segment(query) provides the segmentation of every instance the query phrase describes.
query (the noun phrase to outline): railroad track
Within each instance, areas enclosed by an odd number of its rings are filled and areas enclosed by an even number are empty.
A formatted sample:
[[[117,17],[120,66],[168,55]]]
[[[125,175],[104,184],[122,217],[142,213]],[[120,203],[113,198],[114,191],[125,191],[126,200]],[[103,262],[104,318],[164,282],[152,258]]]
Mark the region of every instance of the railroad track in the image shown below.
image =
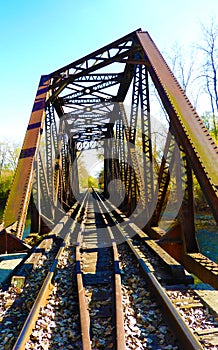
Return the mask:
[[[118,255],[117,248],[112,231],[107,223],[101,208],[97,203],[96,198],[96,192],[87,204],[86,215],[77,239],[76,248],[77,280],[80,308],[80,315],[83,349],[88,350],[92,348],[119,349],[125,349],[122,302],[120,273],[118,263]],[[101,228],[107,229],[101,232]]]
[[[133,224],[118,211],[114,206],[107,202],[107,211],[113,213],[111,216],[112,221],[117,223],[116,227],[127,243],[130,249],[140,266],[142,273],[158,300],[176,334],[183,349],[218,349],[218,315],[209,310],[204,301],[195,290],[194,285],[192,288],[192,277],[187,275],[181,266],[158,247],[146,234]],[[128,225],[118,225],[124,220]],[[153,256],[156,251],[156,258]]]
[[[57,272],[63,269],[58,269],[58,265],[63,259],[62,266],[69,261],[64,255],[70,256],[69,252],[65,253],[65,248],[69,239],[73,239],[73,231],[77,232],[78,225],[77,224],[81,219],[83,211],[83,206],[88,194],[85,194],[81,206],[78,201],[74,205],[55,227],[53,232],[59,236],[59,243],[54,252],[48,260],[47,268],[40,271],[41,267],[45,265],[44,254],[42,254],[42,247],[47,245],[42,242],[37,249],[33,253],[29,260],[25,261],[24,264],[16,278],[12,277],[12,280],[16,282],[24,278],[26,270],[28,270],[30,265],[34,265],[34,268],[30,275],[30,279],[25,277],[26,282],[23,288],[17,287],[16,284],[11,286],[6,292],[2,292],[2,302],[1,311],[2,317],[0,325],[0,329],[3,336],[0,345],[4,349],[24,349],[26,344],[31,336],[34,340],[34,328],[40,313],[47,304],[50,294],[55,293],[55,285],[53,285],[53,279],[56,271],[57,279],[59,278]],[[46,315],[44,315],[43,328],[47,325]],[[73,222],[71,216],[75,216]],[[48,321],[51,322],[51,314]],[[9,304],[7,300],[9,298]]]
[[[25,322],[20,333],[13,328],[13,317],[8,317],[1,332],[4,337],[1,345],[3,349],[129,349],[218,349],[217,339],[218,329],[216,320],[193,289],[192,277],[185,272],[182,267],[166,254],[143,232],[132,223],[107,201],[103,200],[97,192],[86,194],[80,207],[74,206],[77,214],[73,223],[66,232],[65,236],[61,235],[63,241],[45,278],[41,288],[37,294],[34,304],[29,307],[29,312]],[[18,301],[14,308],[15,315],[22,306],[22,291],[14,287],[14,293]],[[123,244],[115,245],[122,240]],[[1,321],[4,322],[4,314]]]

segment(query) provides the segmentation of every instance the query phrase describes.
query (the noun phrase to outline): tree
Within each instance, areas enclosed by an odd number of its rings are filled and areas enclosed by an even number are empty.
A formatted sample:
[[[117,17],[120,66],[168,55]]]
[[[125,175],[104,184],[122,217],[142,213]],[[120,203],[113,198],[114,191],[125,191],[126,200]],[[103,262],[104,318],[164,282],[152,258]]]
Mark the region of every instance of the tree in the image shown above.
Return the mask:
[[[185,93],[188,97],[195,108],[197,108],[198,100],[201,93],[202,89],[197,81],[199,73],[199,68],[197,63],[196,65],[196,49],[192,47],[190,51],[181,46],[177,43],[175,43],[170,51],[167,55],[169,64],[174,74]]]
[[[199,45],[198,48],[203,54],[203,71],[201,77],[203,78],[205,90],[208,94],[210,99],[212,127],[213,133],[216,140],[218,139],[218,122],[217,118],[218,114],[218,84],[217,80],[218,72],[218,27],[215,23],[215,19],[212,19],[210,25],[206,26],[202,25],[203,40],[202,45]]]
[[[17,144],[13,144],[8,147],[7,156],[7,167],[13,171],[14,172],[15,172],[18,160],[20,153],[20,148]]]
[[[216,141],[218,140],[218,84],[217,80],[218,68],[218,27],[215,23],[215,19],[211,19],[210,23],[208,26],[201,24],[202,32],[202,43],[199,45],[195,45],[188,54],[185,49],[177,44],[173,45],[171,52],[167,54],[167,59],[175,76],[186,94],[196,109],[198,109],[200,100],[205,100],[205,95],[208,102],[208,106],[206,106],[204,110],[200,112],[207,128]]]
[[[19,155],[20,149],[17,144],[11,144],[8,142],[1,142],[0,145],[0,197],[3,198],[7,198],[13,178],[17,163]]]
[[[20,151],[20,149],[18,145],[13,143],[12,144],[7,141],[3,142],[0,142],[0,176],[3,169],[9,169],[13,171],[15,171],[19,155]]]
[[[88,186],[88,179],[89,175],[84,163],[84,161],[83,154],[81,157],[79,157],[77,165],[78,163],[78,169],[79,181],[81,188],[87,188]]]
[[[14,174],[12,170],[3,170],[0,179],[0,199],[7,199],[10,189],[13,179]]]
[[[104,187],[104,169],[103,169],[99,172],[98,177],[98,184],[99,188],[103,189]]]
[[[98,180],[95,178],[91,176],[89,176],[88,179],[88,187],[90,188],[94,187],[92,188],[97,188],[98,186]]]
[[[217,130],[218,128],[218,122],[216,117],[211,115],[211,113],[209,112],[205,112],[201,117],[207,129],[217,142],[218,140]]]

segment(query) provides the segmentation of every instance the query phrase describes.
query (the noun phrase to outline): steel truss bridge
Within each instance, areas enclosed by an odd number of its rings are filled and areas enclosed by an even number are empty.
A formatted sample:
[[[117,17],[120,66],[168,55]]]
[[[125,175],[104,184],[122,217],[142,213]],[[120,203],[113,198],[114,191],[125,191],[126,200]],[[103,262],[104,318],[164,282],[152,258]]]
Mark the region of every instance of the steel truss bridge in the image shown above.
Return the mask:
[[[4,220],[0,237],[0,253],[20,251],[28,249],[23,240],[23,236],[27,215],[31,215],[31,232],[45,233],[51,230],[54,225],[79,197],[79,181],[78,158],[81,153],[91,149],[102,149],[104,153],[104,196],[114,199],[110,195],[111,187],[119,201],[119,209],[124,213],[172,256],[203,281],[218,287],[218,266],[200,253],[196,237],[193,181],[198,182],[210,208],[216,222],[218,224],[218,148],[168,66],[149,34],[139,29],[62,68],[41,77],[19,159],[14,179],[4,212]],[[162,108],[162,118],[159,123],[162,127],[155,131],[155,125],[159,124],[153,117],[152,105],[155,95]],[[164,221],[168,223],[165,229],[159,224]],[[156,140],[161,133],[161,141]]]

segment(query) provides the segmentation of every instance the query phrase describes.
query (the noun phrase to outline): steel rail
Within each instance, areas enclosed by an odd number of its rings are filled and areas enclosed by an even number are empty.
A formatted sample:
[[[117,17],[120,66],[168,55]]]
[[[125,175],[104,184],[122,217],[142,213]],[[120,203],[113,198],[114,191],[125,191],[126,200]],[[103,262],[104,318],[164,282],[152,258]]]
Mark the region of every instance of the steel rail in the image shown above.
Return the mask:
[[[81,255],[80,250],[82,242],[82,232],[84,231],[85,227],[85,221],[87,217],[87,213],[88,201],[87,199],[85,210],[85,213],[82,220],[81,225],[80,231],[79,231],[76,243],[76,268],[77,284],[78,292],[79,304],[80,320],[81,330],[82,342],[83,350],[91,350],[90,325],[90,317],[86,300],[85,291],[84,287],[83,282],[81,267]]]
[[[59,260],[65,248],[70,235],[74,231],[76,224],[76,219],[74,221],[70,229],[63,238],[63,241],[57,253],[50,269],[46,276],[33,305],[24,324],[18,337],[14,345],[12,350],[21,350],[25,349],[25,345],[30,338],[31,333],[34,328],[40,312],[40,308],[46,305],[47,299],[52,291],[53,287],[52,280],[54,276]],[[79,210],[76,216],[76,218],[79,218],[86,199],[88,194],[86,193],[83,200]],[[69,217],[72,213],[73,208],[75,209],[77,202],[76,202],[71,210],[67,213]]]
[[[116,223],[116,227],[119,231],[134,254],[140,266],[144,276],[151,289],[154,293],[159,302],[160,305],[166,313],[166,317],[167,321],[175,331],[178,338],[180,342],[184,349],[189,350],[199,350],[203,349],[202,345],[186,324],[184,319],[181,316],[167,295],[164,289],[158,281],[145,262],[137,252],[135,248],[131,242],[128,235],[126,235],[124,229],[120,225],[114,216],[109,210],[105,202],[114,210],[116,210],[120,216],[120,212],[107,200],[102,202],[105,208],[109,214],[112,220]],[[125,221],[130,221],[127,217]],[[122,218],[123,220],[123,213]]]
[[[117,245],[111,228],[112,227],[108,226],[109,223],[99,203],[98,202],[99,209],[107,228],[109,235],[111,239],[113,251],[114,261],[114,272],[115,294],[115,299],[116,327],[116,349],[119,350],[125,350],[125,339],[124,322],[124,318],[122,302],[121,276],[120,274],[119,261]],[[99,199],[102,206],[104,204],[101,198],[97,192],[93,190]]]
[[[203,349],[201,344],[192,332],[183,319],[173,304],[170,299],[166,294],[165,291],[154,275],[144,261],[137,252],[135,248],[129,239],[127,239],[127,243],[134,254],[141,267],[146,280],[155,294],[160,303],[162,308],[167,312],[167,320],[170,324],[176,331],[176,335],[179,339],[181,343],[184,347],[184,349],[190,350]]]

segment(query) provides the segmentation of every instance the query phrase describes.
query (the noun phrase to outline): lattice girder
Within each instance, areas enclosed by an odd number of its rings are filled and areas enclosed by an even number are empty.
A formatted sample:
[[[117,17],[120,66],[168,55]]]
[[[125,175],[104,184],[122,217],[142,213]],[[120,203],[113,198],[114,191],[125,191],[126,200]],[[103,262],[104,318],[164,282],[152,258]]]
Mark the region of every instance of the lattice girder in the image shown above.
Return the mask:
[[[185,161],[187,165],[187,188],[192,191],[190,168],[194,171],[216,219],[218,221],[218,169],[217,147],[210,138],[196,113],[167,66],[163,58],[147,32],[143,32],[139,29],[90,54],[55,71],[47,76],[43,76],[40,82],[19,160],[14,182],[8,200],[4,215],[4,224],[8,226],[17,222],[16,234],[21,238],[25,224],[25,220],[30,200],[35,171],[34,164],[38,158],[43,133],[46,134],[47,161],[41,168],[41,175],[47,172],[47,177],[42,178],[40,186],[50,194],[54,207],[58,201],[68,204],[74,195],[71,186],[74,182],[74,192],[78,191],[77,167],[72,175],[72,164],[76,163],[77,151],[87,149],[91,147],[100,147],[105,144],[105,158],[111,145],[114,150],[108,153],[113,157],[105,160],[105,179],[106,193],[109,181],[117,177],[125,181],[124,185],[128,199],[128,205],[136,206],[139,196],[146,207],[157,197],[156,211],[151,221],[159,222],[166,198],[169,179],[169,170],[174,161],[173,149],[168,151],[170,158],[167,164],[163,161],[157,176],[159,189],[155,191],[153,153],[151,138],[149,88],[149,78],[153,83],[168,115],[177,142],[185,152]],[[115,104],[123,104],[133,84],[131,117],[128,122],[122,107],[115,113]],[[140,154],[143,154],[143,167],[137,166],[141,161],[141,155],[136,154],[135,147],[136,130],[138,114],[141,118],[142,136]],[[184,211],[191,207],[192,198],[188,194],[188,205],[183,206]],[[57,124],[61,124],[63,119],[66,130],[58,129]],[[58,123],[54,120],[59,117]]]

